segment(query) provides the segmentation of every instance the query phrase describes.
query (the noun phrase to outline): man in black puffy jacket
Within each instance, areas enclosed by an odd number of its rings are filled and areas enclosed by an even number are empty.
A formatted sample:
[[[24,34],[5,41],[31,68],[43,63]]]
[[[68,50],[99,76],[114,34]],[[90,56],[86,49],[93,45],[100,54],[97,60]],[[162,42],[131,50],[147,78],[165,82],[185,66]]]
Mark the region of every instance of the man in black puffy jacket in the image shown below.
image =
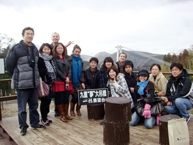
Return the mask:
[[[191,92],[191,88],[192,82],[186,70],[184,69],[183,68],[182,64],[178,63],[172,63],[170,67],[171,72],[172,74],[167,84],[166,94],[167,98],[165,101],[167,104],[167,106],[165,108],[166,112],[167,112],[170,114],[175,114],[180,116],[184,118],[186,118],[187,123],[188,123],[190,119],[190,115],[188,111],[187,110],[191,109],[193,106],[193,105],[190,100],[189,95],[190,90]]]
[[[26,105],[28,102],[29,108],[29,118],[30,124],[32,128],[45,128],[44,126],[39,124],[39,114],[37,110],[38,106],[38,91],[37,87],[39,86],[39,74],[37,65],[38,61],[38,51],[36,47],[32,42],[34,36],[34,32],[33,28],[29,27],[25,27],[22,32],[23,40],[22,40],[17,44],[10,49],[7,55],[6,60],[6,66],[7,70],[12,77],[12,81],[11,83],[12,89],[16,89],[17,93],[18,111],[18,118],[21,131],[21,135],[25,135],[27,131],[28,126],[26,122],[27,115],[26,110]]]

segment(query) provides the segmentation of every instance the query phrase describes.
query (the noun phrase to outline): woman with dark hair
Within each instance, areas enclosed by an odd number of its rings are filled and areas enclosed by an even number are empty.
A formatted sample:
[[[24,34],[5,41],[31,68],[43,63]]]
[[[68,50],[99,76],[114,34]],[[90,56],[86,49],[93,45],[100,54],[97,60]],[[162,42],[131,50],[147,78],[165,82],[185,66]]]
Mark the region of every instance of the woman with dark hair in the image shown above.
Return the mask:
[[[112,65],[114,66],[109,67],[107,71],[107,77],[108,77],[107,79],[109,87],[110,93],[111,94],[110,97],[124,97],[128,98],[131,102],[131,110],[134,107],[133,102],[133,100],[129,90],[125,79],[123,75],[123,74],[118,72],[118,69],[116,65]],[[100,123],[100,125],[103,125],[104,124],[104,120],[103,119]],[[104,118],[105,120],[105,115]]]
[[[192,82],[186,70],[187,69],[184,69],[182,64],[178,63],[172,63],[170,67],[171,73],[172,73],[168,82],[167,85],[166,93],[167,99],[165,99],[165,104],[166,102],[167,106],[165,106],[165,111],[170,114],[173,114],[180,115],[180,117],[186,118],[186,120],[187,124],[190,120],[190,113],[187,111],[193,107],[193,101],[191,97],[190,99],[190,93],[192,90]]]
[[[144,107],[144,111],[143,114],[139,114],[141,113],[137,112],[137,108],[135,111],[132,115],[132,121],[130,123],[131,126],[136,126],[141,119],[144,118],[144,124],[147,129],[150,129],[154,127],[156,120],[156,116],[150,114],[152,113],[150,111],[151,105],[150,101],[148,104],[145,100],[147,99],[152,100],[155,98],[154,89],[154,84],[148,80],[149,74],[150,73],[146,70],[140,70],[138,74],[138,80],[137,84],[134,89],[134,100],[133,98],[135,109],[139,102],[139,100],[146,103]]]
[[[56,81],[54,82],[53,91],[54,91],[57,98],[57,102],[56,103],[61,116],[60,119],[63,122],[68,122],[68,120],[72,120],[72,119],[68,114],[69,99],[70,91],[66,89],[67,84],[69,85],[71,77],[71,69],[70,65],[68,61],[67,50],[65,46],[61,43],[59,43],[53,48],[54,64],[55,62],[56,72]]]
[[[155,95],[160,96],[158,97],[162,97],[166,96],[166,86],[168,81],[167,81],[166,77],[162,74],[161,70],[161,66],[158,64],[155,63],[151,65],[150,69],[151,73],[149,79],[150,81],[154,83],[155,91]]]
[[[126,60],[123,65],[123,71],[125,79],[127,83],[128,87],[130,91],[130,93],[133,99],[134,95],[134,87],[136,86],[137,82],[137,77],[133,72],[133,68],[134,66],[132,61],[128,60]]]
[[[107,81],[108,83],[108,75],[107,71],[111,68],[109,67],[115,66],[113,59],[110,57],[106,57],[104,60],[99,73],[99,87],[102,88],[108,88]]]
[[[70,105],[70,112],[71,116],[75,116],[74,110],[76,106],[76,111],[78,116],[81,116],[80,108],[82,107],[79,105],[78,104],[78,90],[85,89],[85,85],[84,83],[85,81],[84,76],[84,72],[83,61],[81,57],[80,58],[81,48],[77,45],[75,45],[73,49],[72,54],[68,59],[70,63],[72,71],[72,81],[74,89],[74,93],[72,95],[72,99]]]
[[[39,73],[42,80],[43,81],[48,84],[49,84],[50,88],[50,91],[48,96],[43,98],[41,98],[40,109],[41,117],[42,117],[41,121],[44,125],[48,126],[52,121],[48,119],[47,120],[47,115],[49,112],[49,108],[51,101],[51,100],[54,95],[51,88],[54,81],[56,79],[55,70],[54,64],[52,59],[53,57],[54,56],[50,55],[51,51],[51,47],[50,44],[46,43],[43,43],[40,48],[39,50],[39,54],[38,67]]]
[[[125,79],[123,75],[124,74],[119,73],[117,68],[116,66],[112,66],[108,71],[108,75],[109,83],[110,87],[111,97],[124,97],[128,98],[131,102],[131,108],[133,108],[133,100],[129,90]]]

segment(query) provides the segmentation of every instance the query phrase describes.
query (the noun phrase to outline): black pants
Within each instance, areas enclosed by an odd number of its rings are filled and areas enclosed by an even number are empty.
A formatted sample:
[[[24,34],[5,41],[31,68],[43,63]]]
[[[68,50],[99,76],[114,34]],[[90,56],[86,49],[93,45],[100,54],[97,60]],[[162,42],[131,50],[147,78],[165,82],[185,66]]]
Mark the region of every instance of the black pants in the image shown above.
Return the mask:
[[[55,94],[57,98],[57,100],[56,104],[59,105],[64,104],[68,104],[69,103],[69,99],[70,91],[65,91],[61,92],[56,92]]]
[[[59,112],[58,108],[57,107],[57,98],[55,94],[54,97],[54,102],[55,108],[55,112]]]
[[[78,103],[78,93],[76,89],[74,90],[74,94],[72,94],[72,98],[71,102],[75,104]]]
[[[50,106],[51,100],[50,98],[42,98],[41,100],[40,109],[42,120],[45,122],[47,119],[47,114],[48,114],[50,110]]]

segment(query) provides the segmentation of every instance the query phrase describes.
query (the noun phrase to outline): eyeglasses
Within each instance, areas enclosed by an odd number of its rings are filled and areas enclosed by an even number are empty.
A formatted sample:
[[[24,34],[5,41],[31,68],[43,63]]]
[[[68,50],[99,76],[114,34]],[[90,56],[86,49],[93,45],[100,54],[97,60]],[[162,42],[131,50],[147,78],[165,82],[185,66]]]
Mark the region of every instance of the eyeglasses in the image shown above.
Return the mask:
[[[26,33],[27,36],[31,36],[29,35],[34,36],[34,33]]]

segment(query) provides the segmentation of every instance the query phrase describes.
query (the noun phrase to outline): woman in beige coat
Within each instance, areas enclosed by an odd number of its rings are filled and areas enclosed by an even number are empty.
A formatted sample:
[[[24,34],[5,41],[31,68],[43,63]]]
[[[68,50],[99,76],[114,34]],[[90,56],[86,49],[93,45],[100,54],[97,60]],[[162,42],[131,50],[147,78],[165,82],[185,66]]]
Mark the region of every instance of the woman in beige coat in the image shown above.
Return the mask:
[[[161,70],[161,66],[158,64],[152,64],[150,68],[151,73],[149,79],[150,81],[154,83],[155,89],[155,95],[156,95],[160,97],[165,97],[166,95],[166,86],[168,81],[164,75],[162,74]]]

